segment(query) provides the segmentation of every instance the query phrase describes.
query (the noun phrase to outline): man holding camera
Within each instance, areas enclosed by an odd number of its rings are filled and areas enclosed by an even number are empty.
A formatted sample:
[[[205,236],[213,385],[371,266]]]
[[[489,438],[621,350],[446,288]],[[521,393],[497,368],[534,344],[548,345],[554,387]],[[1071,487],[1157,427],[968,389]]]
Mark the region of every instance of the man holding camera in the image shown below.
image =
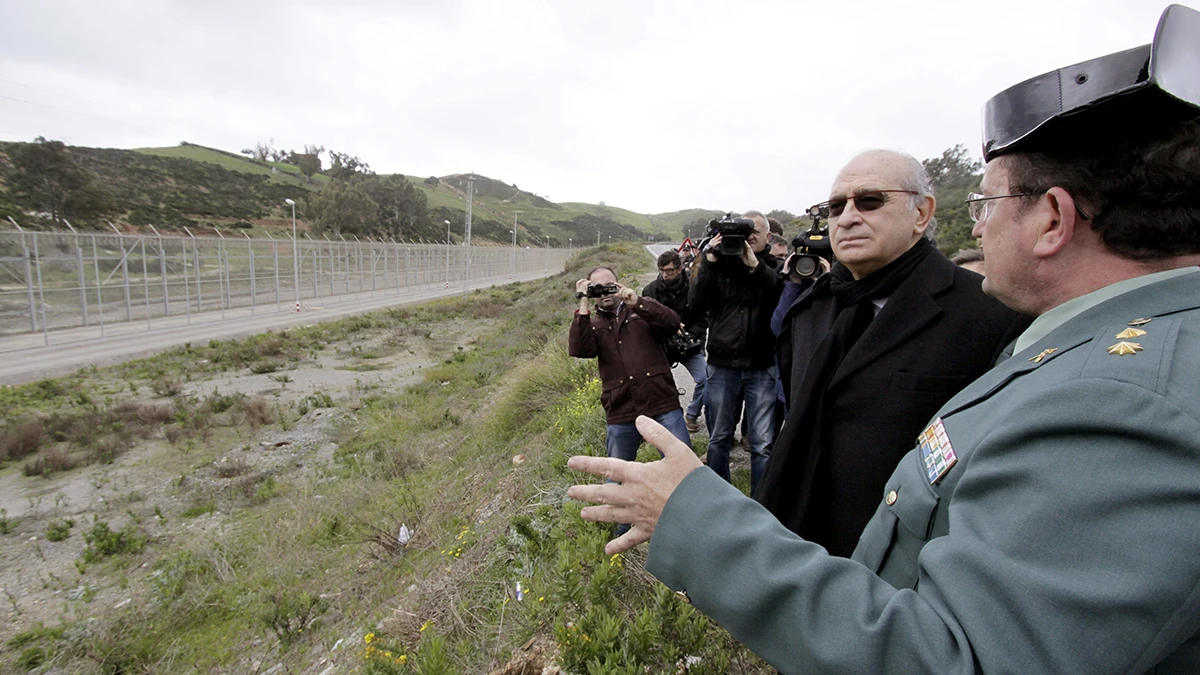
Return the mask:
[[[688,306],[690,284],[679,253],[668,249],[657,258],[659,276],[642,290],[642,295],[653,299],[675,311],[681,318],[682,324],[679,335],[686,351],[674,354],[667,350],[668,360],[675,360],[685,367],[695,383],[692,398],[685,411],[685,420],[688,431],[693,434],[700,430],[698,418],[704,408],[706,379],[706,367],[703,345],[707,326],[704,317],[695,317]]]
[[[951,264],[927,238],[935,207],[933,189],[920,162],[904,153],[876,150],[859,154],[838,174],[826,205],[829,211],[830,237],[837,263],[784,311],[776,350],[789,407],[786,420],[773,449],[762,491],[753,495],[793,531],[839,556],[850,556],[875,508],[884,483],[933,413],[952,395],[985,372],[1004,348],[1028,325],[1028,320],[981,292],[980,277]]]
[[[985,256],[984,290],[1013,308],[1037,316],[1004,360],[941,406],[880,492],[877,510],[849,561],[791,533],[766,511],[702,469],[697,458],[644,418],[637,423],[666,458],[646,465],[575,456],[568,466],[612,477],[623,484],[572,486],[567,496],[603,505],[582,510],[585,520],[629,519],[635,528],[605,549],[611,555],[652,538],[645,568],[777,668],[786,673],[1200,673],[1200,396],[1200,101],[1200,13],[1174,4],[1163,13],[1153,43],[1045,73],[996,94],[983,109],[984,157],[988,161],[981,190],[966,200]]]
[[[638,296],[634,290],[621,285],[610,268],[598,266],[576,284],[576,292],[579,302],[569,333],[569,355],[580,358],[597,358],[602,388],[601,402],[607,417],[607,456],[633,461],[643,440],[633,423],[638,414],[651,417],[667,428],[680,440],[691,445],[675,384],[661,342],[680,329],[680,320],[677,312],[651,298]],[[591,311],[588,299],[595,299],[596,312]]]
[[[700,268],[690,294],[690,304],[695,314],[706,317],[709,324],[706,391],[708,398],[710,436],[707,457],[707,465],[726,481],[730,481],[729,456],[735,430],[745,403],[751,442],[751,491],[756,492],[765,472],[774,430],[775,385],[774,336],[770,328],[770,318],[780,296],[781,280],[776,271],[779,263],[768,251],[769,233],[767,218],[759,212],[750,210],[742,219],[727,219],[715,225],[719,230],[704,249]]]

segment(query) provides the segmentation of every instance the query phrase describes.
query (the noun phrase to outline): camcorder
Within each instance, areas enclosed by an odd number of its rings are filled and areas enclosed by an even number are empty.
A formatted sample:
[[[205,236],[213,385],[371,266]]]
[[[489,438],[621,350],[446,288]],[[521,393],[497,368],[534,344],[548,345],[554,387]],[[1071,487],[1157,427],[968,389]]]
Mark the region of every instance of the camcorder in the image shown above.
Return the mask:
[[[599,298],[608,295],[616,294],[619,290],[617,284],[601,284],[589,283],[586,293],[576,291],[576,299],[585,297],[590,298]]]
[[[704,340],[685,331],[681,331],[674,334],[662,344],[667,358],[670,363],[679,363],[697,354],[703,349]]]
[[[791,240],[791,244],[795,251],[787,272],[790,279],[796,282],[815,279],[823,273],[822,260],[832,263],[833,257],[828,225],[821,227],[821,220],[829,217],[828,205],[814,205],[808,210],[807,214],[811,221],[810,227]]]
[[[729,212],[723,219],[710,221],[706,237],[701,243],[701,250],[714,253],[719,256],[734,257],[742,257],[746,244],[746,239],[754,233],[755,223],[752,219],[735,217]],[[717,247],[712,247],[710,241],[718,235],[722,238]]]

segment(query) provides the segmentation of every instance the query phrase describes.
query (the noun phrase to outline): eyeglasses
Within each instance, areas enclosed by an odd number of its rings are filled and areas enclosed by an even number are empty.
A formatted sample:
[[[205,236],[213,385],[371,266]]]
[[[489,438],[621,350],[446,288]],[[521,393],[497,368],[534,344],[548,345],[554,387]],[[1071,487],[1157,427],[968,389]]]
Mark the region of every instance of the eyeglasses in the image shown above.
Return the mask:
[[[987,197],[978,193],[970,193],[965,201],[968,207],[968,215],[975,224],[984,220],[990,215],[992,200],[1008,198],[1040,196],[1046,191],[1039,191]],[[1091,216],[1076,202],[1075,208],[1081,220],[1090,220]]]
[[[660,272],[667,273],[674,273],[679,271],[681,269],[678,267],[659,267]]]
[[[857,209],[861,212],[870,212],[883,207],[889,200],[888,193],[896,193],[917,195],[921,193],[909,190],[874,190],[858,193],[850,197],[833,199],[810,207],[810,213],[814,209],[828,208],[829,218],[835,218],[841,216],[849,202],[853,201]]]

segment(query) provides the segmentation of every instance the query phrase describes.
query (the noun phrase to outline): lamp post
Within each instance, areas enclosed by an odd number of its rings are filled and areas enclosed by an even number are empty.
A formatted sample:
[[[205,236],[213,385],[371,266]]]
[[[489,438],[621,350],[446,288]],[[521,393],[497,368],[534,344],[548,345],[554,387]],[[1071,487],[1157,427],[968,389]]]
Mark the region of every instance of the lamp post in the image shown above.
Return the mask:
[[[298,244],[296,230],[295,201],[287,197],[284,202],[292,207],[292,229],[293,251],[294,284],[296,295],[296,308],[298,312],[300,308],[300,289],[298,269]]]
[[[444,222],[447,227],[446,261],[445,282],[445,287],[448,288],[450,273],[450,254],[451,238],[450,226],[451,224],[449,220],[444,220]]]

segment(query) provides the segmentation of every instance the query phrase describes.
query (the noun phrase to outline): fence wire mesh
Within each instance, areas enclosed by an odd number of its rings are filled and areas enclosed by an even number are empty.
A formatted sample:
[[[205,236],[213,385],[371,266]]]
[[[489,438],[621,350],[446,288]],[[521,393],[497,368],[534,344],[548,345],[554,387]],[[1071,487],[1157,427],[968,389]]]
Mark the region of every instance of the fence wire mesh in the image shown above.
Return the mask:
[[[388,292],[397,293],[431,287],[454,289],[481,282],[511,280],[535,270],[561,270],[570,252],[564,249],[491,247],[342,240],[222,238],[82,233],[0,231],[0,336],[141,321],[151,327],[155,319],[249,308],[251,312],[288,311],[311,301],[335,302]]]

